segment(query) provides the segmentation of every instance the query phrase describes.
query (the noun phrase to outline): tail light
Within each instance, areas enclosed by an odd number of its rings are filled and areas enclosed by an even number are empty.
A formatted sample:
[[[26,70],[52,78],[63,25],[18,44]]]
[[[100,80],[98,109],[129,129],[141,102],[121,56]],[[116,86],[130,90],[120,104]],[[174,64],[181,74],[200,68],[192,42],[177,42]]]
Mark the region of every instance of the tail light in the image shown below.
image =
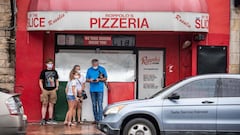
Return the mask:
[[[6,104],[11,115],[18,115],[19,113],[19,107],[14,98],[15,97],[10,97],[6,102]]]

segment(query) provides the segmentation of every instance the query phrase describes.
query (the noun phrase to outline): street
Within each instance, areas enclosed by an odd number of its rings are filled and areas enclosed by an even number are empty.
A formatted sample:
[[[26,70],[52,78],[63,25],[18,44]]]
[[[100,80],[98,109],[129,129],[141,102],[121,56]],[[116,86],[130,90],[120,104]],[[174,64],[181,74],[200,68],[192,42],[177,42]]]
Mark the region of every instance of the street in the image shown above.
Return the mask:
[[[48,125],[42,126],[38,124],[40,123],[29,123],[27,129],[27,134],[25,135],[104,135],[104,134],[100,132],[100,131],[96,129],[96,125],[90,124],[83,124],[75,126],[70,127],[62,125],[64,124],[62,123],[60,123],[56,125]]]

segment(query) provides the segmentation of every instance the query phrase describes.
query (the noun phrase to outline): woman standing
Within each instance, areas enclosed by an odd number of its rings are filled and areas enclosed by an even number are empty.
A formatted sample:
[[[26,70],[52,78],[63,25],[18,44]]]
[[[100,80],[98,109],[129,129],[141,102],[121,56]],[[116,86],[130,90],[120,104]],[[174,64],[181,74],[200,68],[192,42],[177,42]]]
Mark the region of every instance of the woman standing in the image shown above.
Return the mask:
[[[82,107],[82,92],[85,88],[86,78],[85,79],[84,75],[82,75],[80,71],[80,67],[79,65],[75,65],[72,70],[73,73],[75,71],[79,73],[79,78],[76,79],[76,84],[77,92],[79,99],[78,103],[77,101],[76,104],[76,109],[74,109],[73,117],[73,121],[78,123],[81,123],[81,119]],[[77,115],[78,120],[76,121],[76,113]]]
[[[64,124],[70,126],[75,125],[72,122],[73,115],[75,107],[76,101],[80,99],[77,96],[77,92],[76,87],[77,89],[76,82],[76,78],[77,80],[80,76],[80,74],[78,72],[74,71],[70,73],[70,79],[68,83],[66,88],[66,92],[68,104],[68,112],[67,112]]]

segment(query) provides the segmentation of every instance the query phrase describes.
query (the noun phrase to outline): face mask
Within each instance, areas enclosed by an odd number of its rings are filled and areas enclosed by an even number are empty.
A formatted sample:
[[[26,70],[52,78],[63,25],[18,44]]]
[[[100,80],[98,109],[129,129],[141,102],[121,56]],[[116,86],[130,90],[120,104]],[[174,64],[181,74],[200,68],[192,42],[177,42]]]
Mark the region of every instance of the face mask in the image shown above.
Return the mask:
[[[98,69],[98,66],[93,66],[93,69]]]
[[[46,64],[46,65],[48,69],[52,69],[53,68],[53,64]]]
[[[81,73],[81,71],[79,70],[76,71],[79,73]]]
[[[78,79],[80,77],[76,75],[76,76],[73,77],[76,79]]]

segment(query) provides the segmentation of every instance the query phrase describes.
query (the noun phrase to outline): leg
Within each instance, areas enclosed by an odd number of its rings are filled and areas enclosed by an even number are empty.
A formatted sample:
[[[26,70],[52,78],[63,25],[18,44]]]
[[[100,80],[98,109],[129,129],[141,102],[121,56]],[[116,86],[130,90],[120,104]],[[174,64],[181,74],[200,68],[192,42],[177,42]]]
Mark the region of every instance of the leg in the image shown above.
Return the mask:
[[[57,98],[56,90],[52,90],[54,91],[50,91],[49,94],[49,109],[48,107],[49,114],[49,119],[51,119],[52,121],[53,118],[54,104],[56,104]]]
[[[98,111],[98,120],[101,121],[103,116],[103,92],[99,92],[97,93],[97,97]]]
[[[45,102],[44,104],[43,102],[41,111],[42,115],[42,119],[45,119],[46,117],[47,108],[47,104]]]
[[[46,125],[47,121],[46,123],[46,116],[47,108],[47,104],[42,103],[44,104],[42,104],[41,112],[42,116],[42,121],[41,119],[40,125]]]
[[[69,115],[67,111],[65,118],[64,125],[68,124],[68,115]]]
[[[70,122],[72,121],[68,119],[70,118],[69,117],[71,108],[71,101],[68,100],[68,110],[66,116],[65,121]]]
[[[94,115],[95,121],[98,121],[97,114],[97,108],[96,97],[96,93],[94,92],[89,93],[91,94],[92,106]]]
[[[47,124],[46,123],[46,115],[48,103],[49,102],[48,97],[48,91],[43,90],[41,96],[40,94],[40,98],[42,103],[41,113],[42,115],[42,119],[40,124],[43,125]]]
[[[77,104],[78,107],[77,110],[78,118],[78,122],[81,122],[81,115],[82,107],[82,103],[78,102],[78,106]]]
[[[77,101],[74,102],[73,117],[73,122],[76,122],[76,115],[78,106],[77,105]]]
[[[71,102],[73,101],[68,101],[68,111],[66,116],[67,118],[66,117],[67,121],[67,122],[71,122],[72,120],[72,115],[71,117],[72,113],[71,110],[72,112],[72,103]]]
[[[75,101],[69,101],[69,112],[68,121],[68,125],[70,126],[73,124],[71,124],[73,116],[74,104]]]
[[[49,103],[48,109],[49,115],[49,119],[52,120],[53,119],[53,115],[54,105],[53,103]]]

